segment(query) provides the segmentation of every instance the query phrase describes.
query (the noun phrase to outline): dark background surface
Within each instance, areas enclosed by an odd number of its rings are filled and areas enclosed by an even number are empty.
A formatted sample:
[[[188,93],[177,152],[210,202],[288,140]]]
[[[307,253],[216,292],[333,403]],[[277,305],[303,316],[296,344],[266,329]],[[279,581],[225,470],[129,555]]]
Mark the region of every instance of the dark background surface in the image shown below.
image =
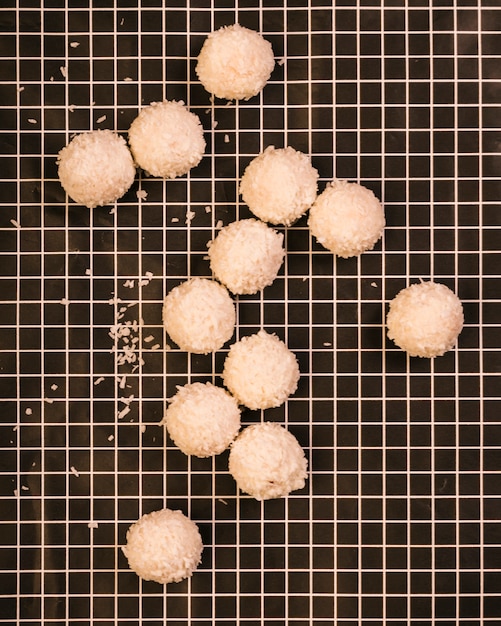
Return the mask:
[[[500,9],[497,1],[341,0],[334,10],[327,1],[231,1],[87,0],[4,0],[0,14],[1,228],[0,349],[2,541],[0,614],[4,624],[273,624],[495,624],[501,619],[499,331],[500,115]],[[311,239],[304,219],[284,231],[287,255],[278,280],[261,294],[239,298],[236,339],[263,327],[278,334],[298,356],[302,376],[297,393],[280,409],[243,413],[244,425],[263,419],[284,423],[299,440],[309,460],[310,475],[306,487],[284,499],[259,503],[237,492],[227,469],[227,453],[213,459],[188,459],[174,447],[158,424],[176,385],[197,380],[218,382],[226,350],[207,356],[190,356],[168,345],[161,324],[161,305],[165,292],[189,276],[210,276],[205,246],[221,225],[250,214],[238,196],[238,180],[248,162],[269,144],[289,145],[310,155],[320,175],[319,190],[334,176],[357,181],[373,189],[385,205],[387,228],[376,248],[357,259],[336,260]],[[118,205],[91,210],[69,203],[57,180],[56,155],[76,132],[108,127],[124,134],[141,106],[162,98],[181,99],[200,116],[208,145],[204,159],[187,177],[167,182],[140,177]],[[410,359],[385,338],[384,321],[389,302],[401,288],[422,278],[446,283],[464,304],[465,326],[455,350],[435,360]],[[127,527],[142,514],[164,506],[181,509],[199,524],[205,546],[202,565],[190,580],[164,587],[138,581],[121,553]],[[272,43],[278,64],[262,94],[242,103],[211,102],[194,73],[197,53],[209,31],[235,21],[261,32]],[[132,357],[124,365],[125,343],[108,335],[113,324],[131,322]]]

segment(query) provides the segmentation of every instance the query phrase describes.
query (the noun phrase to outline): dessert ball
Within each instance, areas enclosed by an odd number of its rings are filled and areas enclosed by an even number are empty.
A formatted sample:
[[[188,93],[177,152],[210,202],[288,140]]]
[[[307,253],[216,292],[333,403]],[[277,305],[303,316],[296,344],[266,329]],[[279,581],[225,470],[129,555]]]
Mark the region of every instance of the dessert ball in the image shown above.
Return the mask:
[[[264,221],[274,224],[284,224],[288,226],[298,220],[310,207],[316,198],[318,173],[307,156],[291,147],[280,149],[269,146],[259,155],[249,163],[242,177],[240,185],[240,192],[244,201],[255,216]]]
[[[181,176],[187,173],[201,161],[206,145],[200,120],[196,114],[188,110],[182,101],[166,101],[154,102],[142,109],[129,128],[129,144],[136,163],[149,175],[169,179]]]
[[[454,346],[461,331],[464,323],[463,307],[457,296],[445,285],[429,281],[413,284],[399,292],[391,302],[386,320],[388,331],[388,336],[399,347],[411,356],[426,357],[434,357],[442,355]]]
[[[216,278],[235,294],[253,294],[272,284],[277,276],[285,256],[283,244],[283,234],[276,231],[263,222],[252,218],[233,222],[221,229],[215,238],[208,245],[208,253],[211,270]]]
[[[72,200],[91,209],[100,206],[113,204],[126,193],[134,181],[136,170],[131,154],[124,139],[116,133],[107,129],[103,129],[80,134],[74,137],[59,153],[57,161],[58,167],[58,174],[62,187]]]
[[[224,384],[237,400],[241,404],[253,410],[277,407],[284,403],[287,398],[296,391],[300,375],[299,367],[296,357],[276,335],[261,330],[256,334],[244,337],[239,341],[231,345],[224,363],[222,376]]]
[[[198,58],[195,70],[200,81],[207,91],[217,97],[229,100],[246,100],[259,93],[269,79],[275,64],[273,52],[271,44],[258,33],[237,24],[225,26],[209,34],[203,45]]]
[[[148,581],[154,581],[161,584],[180,581],[185,578],[190,577],[201,561],[203,547],[202,540],[197,525],[178,510],[172,510],[167,508],[143,515],[138,521],[130,526],[127,532],[126,539],[127,543],[122,550],[128,561],[129,567],[141,578]]]
[[[385,219],[382,205],[372,191],[361,185],[341,180],[336,180],[326,186],[323,192],[319,195],[310,209],[308,223],[312,234],[320,244],[338,256],[345,258],[359,255],[364,252],[372,249],[377,241],[381,238],[385,224]]]
[[[226,288],[215,281],[203,278],[194,278],[187,280],[171,290],[164,299],[162,315],[165,329],[173,341],[178,345],[181,350],[201,354],[206,354],[220,349],[233,335],[236,319],[235,305]]]
[[[236,437],[240,428],[240,411],[237,401],[227,391],[208,382],[204,383],[196,382],[178,388],[177,392],[170,402],[162,422],[165,426],[171,438],[184,454],[196,456],[202,458],[216,455],[224,451]]]
[[[304,487],[307,476],[307,462],[302,449],[296,438],[287,430],[277,423],[265,422],[249,426],[243,430],[231,446],[229,458],[229,471],[241,490],[258,500],[264,500],[283,497],[293,491]]]

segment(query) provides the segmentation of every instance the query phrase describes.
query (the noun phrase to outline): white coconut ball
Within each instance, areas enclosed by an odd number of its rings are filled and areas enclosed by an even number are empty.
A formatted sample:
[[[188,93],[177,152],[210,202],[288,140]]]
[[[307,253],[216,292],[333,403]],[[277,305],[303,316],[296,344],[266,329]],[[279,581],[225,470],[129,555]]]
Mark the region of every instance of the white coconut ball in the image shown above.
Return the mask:
[[[63,188],[72,200],[91,209],[100,206],[113,204],[127,192],[134,181],[136,170],[131,154],[124,139],[116,133],[106,128],[77,135],[59,152],[57,161],[59,179]]]
[[[251,425],[244,429],[231,446],[229,458],[229,471],[241,490],[258,500],[264,500],[283,497],[293,491],[303,488],[307,477],[307,462],[302,449],[296,438],[287,430],[279,424],[268,422]]]
[[[199,54],[195,71],[200,81],[206,90],[217,97],[229,100],[247,100],[261,91],[270,77],[275,65],[273,52],[271,44],[258,33],[238,24],[225,26],[209,34],[205,41]]]
[[[320,244],[338,256],[345,258],[355,256],[372,249],[377,241],[381,238],[385,224],[384,212],[381,203],[372,191],[362,185],[342,180],[335,180],[329,184],[316,200],[310,209],[308,223],[311,232]]]
[[[193,278],[180,284],[171,290],[164,299],[162,314],[165,329],[173,341],[178,345],[181,350],[201,354],[205,354],[218,350],[233,336],[236,320],[235,305],[226,288],[215,281],[204,278]]]
[[[309,158],[304,154],[291,147],[279,149],[269,145],[263,152],[251,161],[245,170],[240,183],[240,192],[244,201],[255,216],[264,221],[274,224],[284,224],[288,226],[298,220],[310,207],[316,198],[317,190],[318,171],[313,167]]]
[[[237,400],[241,404],[253,410],[270,408],[280,406],[292,394],[296,391],[300,375],[299,367],[296,357],[276,335],[261,330],[257,333],[246,337],[231,345],[224,363],[222,376],[224,384]]]
[[[188,110],[182,101],[171,101],[165,100],[161,102],[154,102],[142,109],[129,128],[129,144],[136,163],[148,174],[152,176],[170,179],[184,175],[201,161],[206,145],[199,117],[194,113]]]
[[[164,508],[144,515],[136,522],[129,527],[126,536],[126,543],[122,550],[128,561],[129,567],[141,578],[148,581],[154,581],[162,584],[180,581],[191,576],[201,561],[203,545],[200,533],[196,524],[184,515],[181,511]]]
[[[240,411],[237,401],[225,390],[210,383],[195,382],[178,388],[177,393],[172,398],[161,423],[165,426],[171,438],[183,453],[187,455],[192,455],[202,458],[219,454],[225,450],[236,437],[240,429]]]
[[[222,228],[214,239],[208,245],[208,253],[211,270],[216,278],[235,294],[253,294],[272,284],[277,276],[285,256],[285,251],[283,245],[283,234],[278,232],[263,222],[251,218],[233,222]]]
[[[411,356],[426,357],[434,357],[442,355],[454,346],[462,329],[464,321],[463,307],[458,297],[445,285],[429,281],[411,285],[400,291],[390,303],[389,311],[386,320],[388,331],[388,337]]]

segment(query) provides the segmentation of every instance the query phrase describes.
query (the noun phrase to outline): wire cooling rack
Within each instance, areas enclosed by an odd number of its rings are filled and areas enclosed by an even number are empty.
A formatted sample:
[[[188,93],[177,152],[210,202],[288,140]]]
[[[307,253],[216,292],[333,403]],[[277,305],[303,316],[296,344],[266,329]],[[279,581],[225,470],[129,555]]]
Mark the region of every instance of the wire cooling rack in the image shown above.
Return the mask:
[[[328,0],[94,0],[3,0],[0,15],[1,204],[0,372],[2,468],[0,612],[3,624],[58,625],[338,624],[499,624],[501,617],[499,332],[500,116],[500,13],[498,0],[340,0],[334,9]],[[239,493],[227,471],[227,453],[213,459],[187,458],[177,450],[158,424],[176,385],[199,380],[219,383],[226,348],[210,356],[191,356],[170,345],[160,322],[164,293],[189,276],[210,276],[206,245],[222,224],[250,215],[238,195],[238,180],[248,162],[268,145],[293,147],[310,155],[320,175],[320,191],[333,176],[362,182],[384,202],[387,224],[382,242],[358,259],[337,260],[310,238],[305,219],[284,230],[287,257],[277,281],[258,295],[238,298],[237,338],[264,328],[279,335],[297,355],[302,373],[298,391],[283,407],[263,413],[244,411],[243,424],[269,419],[286,425],[302,444],[310,464],[307,486],[285,498],[261,503]],[[167,182],[138,176],[132,190],[114,206],[89,210],[69,202],[57,181],[56,155],[75,133],[104,127],[124,134],[142,106],[163,98],[183,100],[202,120],[208,147],[202,163],[185,177]],[[444,282],[462,298],[466,323],[455,350],[435,360],[410,359],[386,339],[384,321],[389,302],[401,288],[422,278]],[[202,565],[188,581],[165,586],[139,581],[120,552],[128,526],[144,513],[166,506],[181,509],[199,524],[205,546]],[[263,93],[244,103],[212,102],[194,75],[195,59],[209,31],[236,22],[261,32],[273,45],[277,65]]]

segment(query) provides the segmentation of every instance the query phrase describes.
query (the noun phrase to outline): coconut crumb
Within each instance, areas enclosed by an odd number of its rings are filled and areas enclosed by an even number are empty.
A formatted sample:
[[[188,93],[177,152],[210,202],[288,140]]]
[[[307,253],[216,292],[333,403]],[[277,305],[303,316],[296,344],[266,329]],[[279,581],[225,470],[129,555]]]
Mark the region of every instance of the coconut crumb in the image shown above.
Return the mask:
[[[126,406],[125,408],[118,412],[118,419],[123,419],[131,410],[130,406]]]
[[[191,210],[187,210],[186,215],[185,223],[188,225],[190,224],[193,219],[196,215],[196,213],[195,212]]]
[[[14,219],[11,219],[10,222],[15,228],[20,228],[20,225],[18,221]]]
[[[70,47],[72,48],[76,48],[80,46],[80,42],[76,41],[72,41],[71,43],[70,41]]]
[[[105,121],[107,117],[106,115],[103,115],[99,117],[96,121],[97,124],[101,123]]]
[[[29,408],[26,408],[25,413],[26,415],[31,416],[33,413],[33,411],[31,407],[27,407]]]
[[[132,82],[133,79],[131,77],[127,76],[128,77],[124,77],[123,81],[126,82]]]
[[[62,75],[65,79],[67,76],[67,70],[66,66],[62,66],[59,68]]]
[[[71,466],[70,469],[71,473],[77,477],[81,476],[77,469],[73,466]]]
[[[225,143],[229,143],[230,142],[230,138],[228,134],[225,134],[224,137],[224,141]]]
[[[94,385],[98,385],[106,379],[102,376],[98,378],[94,381]]]
[[[87,526],[88,526],[89,529],[97,529],[98,527],[98,522],[94,521],[90,521]]]
[[[36,119],[32,118],[28,118],[28,122],[31,124],[36,124],[39,122]]]
[[[137,199],[146,199],[148,194],[147,193],[145,190],[141,189],[136,192]]]
[[[111,441],[110,442],[114,440],[114,435],[112,434],[110,434],[107,439],[109,440],[107,441]]]

